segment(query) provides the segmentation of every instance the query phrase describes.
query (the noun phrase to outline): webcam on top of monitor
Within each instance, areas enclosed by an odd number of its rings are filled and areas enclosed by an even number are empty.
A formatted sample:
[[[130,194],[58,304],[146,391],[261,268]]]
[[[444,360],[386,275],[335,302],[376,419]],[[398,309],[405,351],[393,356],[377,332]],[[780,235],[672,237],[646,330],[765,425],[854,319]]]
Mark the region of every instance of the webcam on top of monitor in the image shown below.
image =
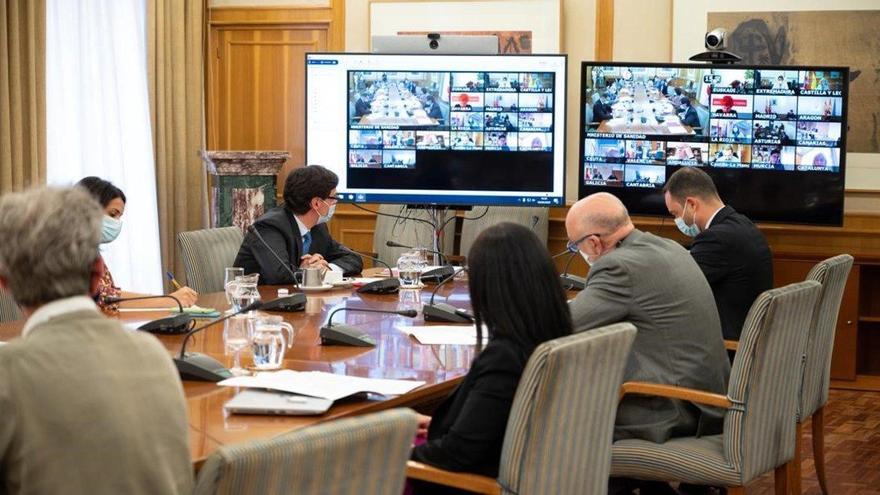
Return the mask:
[[[743,59],[739,56],[726,50],[727,46],[727,31],[722,28],[715,28],[705,34],[704,44],[707,51],[691,56],[690,60],[695,61],[708,62],[714,64],[735,64]]]

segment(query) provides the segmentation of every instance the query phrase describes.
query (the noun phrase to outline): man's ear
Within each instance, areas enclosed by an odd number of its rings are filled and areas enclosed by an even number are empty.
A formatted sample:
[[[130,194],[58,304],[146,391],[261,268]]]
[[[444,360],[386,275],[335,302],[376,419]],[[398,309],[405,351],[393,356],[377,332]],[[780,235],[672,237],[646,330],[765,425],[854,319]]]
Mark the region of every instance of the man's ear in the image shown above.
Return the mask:
[[[91,269],[89,294],[94,297],[98,296],[100,284],[106,270],[106,267],[103,261],[103,258],[99,256],[93,263]]]
[[[9,288],[8,282],[6,278],[2,276],[0,276],[0,289],[3,289],[8,291],[8,286]]]

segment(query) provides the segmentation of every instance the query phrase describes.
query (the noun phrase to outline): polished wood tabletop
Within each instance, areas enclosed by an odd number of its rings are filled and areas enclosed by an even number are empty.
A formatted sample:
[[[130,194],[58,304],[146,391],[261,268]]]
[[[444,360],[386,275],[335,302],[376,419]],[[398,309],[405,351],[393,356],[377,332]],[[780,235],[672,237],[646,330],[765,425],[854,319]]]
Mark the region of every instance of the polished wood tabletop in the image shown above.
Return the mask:
[[[420,290],[402,290],[399,294],[383,295],[359,294],[348,288],[308,294],[305,312],[280,313],[295,329],[295,343],[286,353],[283,367],[295,370],[315,370],[362,377],[421,380],[426,384],[411,392],[397,397],[360,397],[338,401],[325,415],[308,417],[244,415],[227,415],[222,406],[239,390],[205,382],[183,381],[189,415],[191,455],[197,467],[217,448],[227,444],[270,437],[301,427],[337,418],[401,406],[413,407],[436,402],[450,393],[467,371],[475,354],[474,346],[450,345],[423,346],[399,330],[400,326],[423,325],[421,305],[428,302],[433,286]],[[417,319],[388,314],[341,311],[334,316],[333,321],[354,326],[370,334],[378,344],[374,347],[320,346],[319,331],[330,312],[338,308],[359,308],[392,310],[415,309],[419,311]],[[186,350],[206,353],[231,367],[233,357],[225,354],[222,323],[211,326],[192,338]],[[466,281],[457,281],[439,288],[437,299],[466,309],[470,308]],[[167,316],[167,312],[139,312],[121,312],[117,317],[127,326],[135,326],[150,320]],[[223,311],[229,308],[224,293],[200,295],[197,304]],[[20,335],[23,322],[0,324],[0,340],[5,341]],[[157,336],[171,354],[179,352],[183,336]],[[262,301],[275,299],[278,287],[260,287]],[[249,350],[242,353],[242,366],[250,363]]]

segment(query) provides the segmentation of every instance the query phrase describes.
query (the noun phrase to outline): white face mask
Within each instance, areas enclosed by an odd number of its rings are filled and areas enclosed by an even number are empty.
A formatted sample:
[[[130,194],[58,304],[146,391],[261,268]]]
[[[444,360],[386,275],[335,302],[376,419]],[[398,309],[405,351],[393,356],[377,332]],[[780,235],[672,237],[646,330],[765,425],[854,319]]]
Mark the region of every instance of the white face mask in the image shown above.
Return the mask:
[[[326,214],[322,215],[318,212],[319,217],[316,224],[321,224],[326,223],[330,221],[335,211],[336,204],[335,203],[332,205],[328,205],[328,210]],[[327,205],[329,203],[323,202]]]

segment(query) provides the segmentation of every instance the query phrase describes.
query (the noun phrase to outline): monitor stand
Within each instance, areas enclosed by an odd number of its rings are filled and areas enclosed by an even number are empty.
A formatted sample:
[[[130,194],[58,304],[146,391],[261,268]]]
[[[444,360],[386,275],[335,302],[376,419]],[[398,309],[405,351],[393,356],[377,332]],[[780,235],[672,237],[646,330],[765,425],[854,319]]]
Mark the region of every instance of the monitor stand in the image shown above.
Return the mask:
[[[447,211],[463,210],[468,211],[472,209],[472,206],[466,205],[462,206],[454,205],[420,205],[415,204],[411,205],[406,205],[408,209],[425,209],[430,219],[429,221],[433,227],[433,239],[432,248],[435,252],[433,256],[433,264],[437,266],[441,266],[441,261],[439,253],[443,252],[441,248],[442,233],[442,229],[447,219],[446,214]]]

